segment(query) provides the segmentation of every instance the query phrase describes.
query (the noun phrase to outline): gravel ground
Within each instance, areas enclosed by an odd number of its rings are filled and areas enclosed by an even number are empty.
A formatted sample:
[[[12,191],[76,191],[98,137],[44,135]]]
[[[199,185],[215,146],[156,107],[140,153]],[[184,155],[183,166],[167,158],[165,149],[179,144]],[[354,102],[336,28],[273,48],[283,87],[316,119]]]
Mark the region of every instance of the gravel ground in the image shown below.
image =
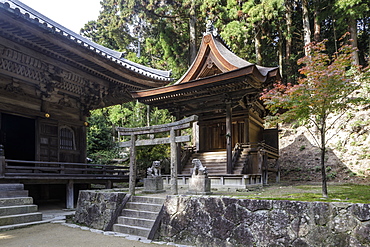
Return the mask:
[[[0,233],[0,246],[13,247],[92,247],[127,247],[131,247],[162,246],[167,243],[158,244],[152,243],[144,243],[134,237],[131,237],[133,240],[128,239],[129,237],[122,237],[110,235],[105,235],[101,233],[92,232],[89,230],[83,230],[80,228],[73,228],[61,224],[51,223],[47,223],[45,224],[37,225],[30,227],[1,232]]]

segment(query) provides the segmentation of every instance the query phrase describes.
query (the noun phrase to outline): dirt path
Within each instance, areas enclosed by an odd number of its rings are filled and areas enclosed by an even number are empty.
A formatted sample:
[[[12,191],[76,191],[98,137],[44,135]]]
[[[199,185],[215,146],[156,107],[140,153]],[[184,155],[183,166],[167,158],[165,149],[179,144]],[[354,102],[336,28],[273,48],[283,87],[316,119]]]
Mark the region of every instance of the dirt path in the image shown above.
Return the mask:
[[[84,230],[69,227],[58,224],[47,223],[47,224],[38,225],[26,228],[19,229],[2,232],[0,232],[0,246],[13,247],[91,247],[131,247],[163,246],[163,245],[151,243],[143,243],[139,241],[129,240],[123,237],[109,236]]]

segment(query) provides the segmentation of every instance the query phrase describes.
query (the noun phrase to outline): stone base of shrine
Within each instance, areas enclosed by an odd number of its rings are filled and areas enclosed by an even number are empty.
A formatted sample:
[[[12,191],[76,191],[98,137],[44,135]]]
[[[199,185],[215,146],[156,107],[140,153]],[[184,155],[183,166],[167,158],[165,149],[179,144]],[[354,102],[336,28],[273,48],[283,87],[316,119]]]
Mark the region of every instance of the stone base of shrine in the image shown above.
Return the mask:
[[[152,177],[144,178],[144,188],[143,193],[160,193],[165,192],[164,187],[164,181],[161,175],[156,177]]]
[[[230,190],[249,189],[263,186],[262,181],[262,174],[249,174],[243,175],[245,174],[237,175],[232,174],[230,175],[209,175],[208,178],[211,184],[211,189],[224,190]],[[181,186],[185,188],[190,185],[189,184],[191,177],[190,175],[183,175],[179,174],[178,177],[178,186]],[[165,187],[170,186],[170,181],[171,179],[169,175],[162,175]]]

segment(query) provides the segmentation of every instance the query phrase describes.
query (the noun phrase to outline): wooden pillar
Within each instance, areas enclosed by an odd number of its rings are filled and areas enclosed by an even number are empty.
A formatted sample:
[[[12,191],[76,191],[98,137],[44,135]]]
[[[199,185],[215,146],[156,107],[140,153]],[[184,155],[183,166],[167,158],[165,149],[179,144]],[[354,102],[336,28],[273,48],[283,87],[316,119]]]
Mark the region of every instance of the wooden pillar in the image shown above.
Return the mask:
[[[0,178],[4,177],[6,163],[5,162],[4,148],[3,145],[0,144]]]
[[[280,181],[280,164],[279,159],[276,159],[276,167],[277,171],[276,176],[276,182],[279,183]]]
[[[250,135],[249,131],[250,127],[249,112],[249,108],[248,106],[246,110],[247,112],[247,113],[244,124],[244,138],[243,142],[247,143],[250,142]]]
[[[66,208],[69,209],[73,209],[74,207],[74,181],[72,180],[68,180],[66,187]]]
[[[131,135],[130,154],[130,169],[129,188],[129,192],[131,195],[135,195],[136,177],[137,170],[136,163],[136,148],[135,144],[136,140],[136,135]]]
[[[263,158],[263,166],[265,171],[264,176],[263,175],[264,180],[263,184],[266,185],[268,184],[268,157],[266,153],[264,151]]]
[[[171,156],[171,191],[173,195],[177,195],[178,194],[177,167],[178,169],[177,159],[178,155],[177,150],[177,146],[175,140],[175,132],[174,128],[171,128],[170,133],[170,138]]]
[[[233,151],[232,142],[232,115],[231,102],[227,101],[226,104],[226,141],[227,161],[227,174],[231,174],[233,173],[232,160],[232,149]]]

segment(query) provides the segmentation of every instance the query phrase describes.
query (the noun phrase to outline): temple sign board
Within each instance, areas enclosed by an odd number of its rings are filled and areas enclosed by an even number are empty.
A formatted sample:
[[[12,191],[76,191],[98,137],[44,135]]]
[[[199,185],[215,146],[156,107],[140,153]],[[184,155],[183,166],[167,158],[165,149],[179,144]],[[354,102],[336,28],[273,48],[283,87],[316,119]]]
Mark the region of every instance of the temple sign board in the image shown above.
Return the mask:
[[[124,142],[119,142],[119,147],[130,147],[130,169],[129,190],[130,194],[134,195],[135,193],[136,173],[137,169],[136,162],[136,147],[139,146],[151,145],[166,144],[170,144],[171,148],[171,190],[172,194],[178,194],[177,178],[178,158],[177,143],[188,142],[191,140],[190,135],[180,136],[176,136],[176,130],[180,130],[190,128],[193,122],[197,121],[198,117],[195,115],[190,116],[190,117],[174,122],[167,124],[143,127],[133,128],[128,128],[118,127],[117,130],[119,136],[131,136],[130,141]],[[137,140],[137,135],[145,135],[159,133],[163,132],[170,132],[170,137],[166,138],[158,138],[141,140]]]

